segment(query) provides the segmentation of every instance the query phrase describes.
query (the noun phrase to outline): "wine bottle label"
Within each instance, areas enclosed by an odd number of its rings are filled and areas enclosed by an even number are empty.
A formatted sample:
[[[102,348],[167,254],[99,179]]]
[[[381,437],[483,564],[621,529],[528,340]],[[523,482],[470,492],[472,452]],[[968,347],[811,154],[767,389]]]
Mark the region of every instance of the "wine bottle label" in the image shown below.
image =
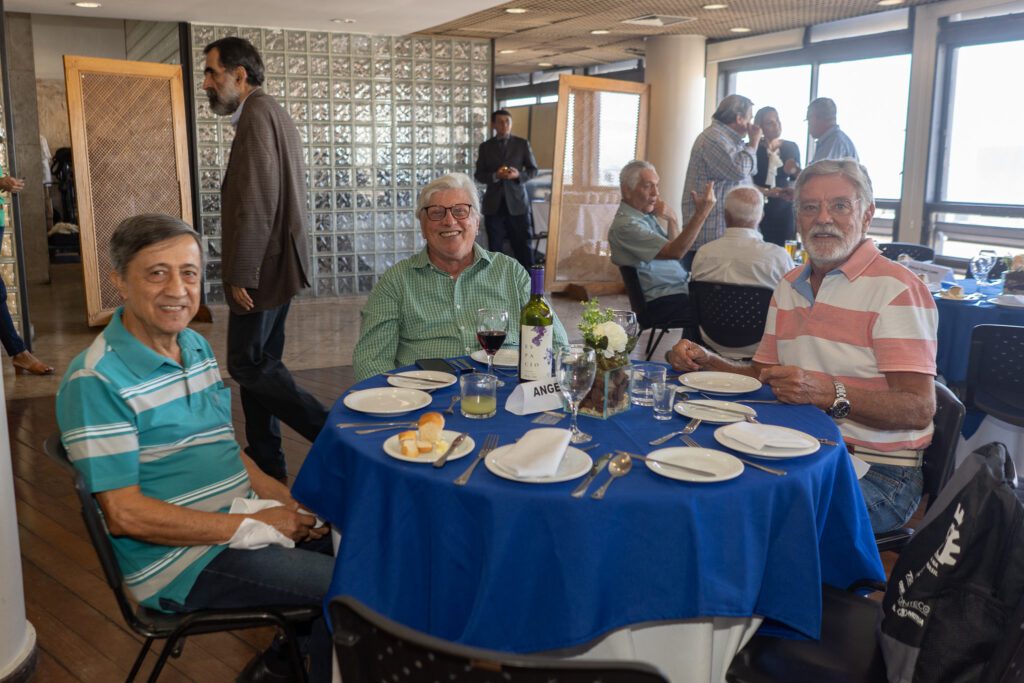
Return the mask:
[[[534,381],[552,378],[553,348],[552,344],[553,336],[553,325],[540,325],[536,326],[522,325],[520,331],[520,380],[525,381]]]

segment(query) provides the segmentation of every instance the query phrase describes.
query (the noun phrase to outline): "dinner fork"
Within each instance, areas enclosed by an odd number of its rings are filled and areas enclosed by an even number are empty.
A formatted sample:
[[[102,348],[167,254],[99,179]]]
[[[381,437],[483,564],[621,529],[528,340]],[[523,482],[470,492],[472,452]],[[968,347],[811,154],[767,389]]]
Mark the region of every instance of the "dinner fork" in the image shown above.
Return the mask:
[[[477,466],[485,457],[489,453],[497,446],[499,436],[496,434],[489,434],[486,438],[477,457],[463,473],[458,478],[454,480],[455,484],[461,486],[466,484]]]
[[[388,426],[369,429],[358,429],[354,431],[355,434],[362,435],[392,430],[409,429],[418,426],[419,423],[411,422],[405,424]]]
[[[778,469],[769,467],[742,457],[733,455],[739,460],[747,465],[777,476],[785,476],[788,472]],[[682,439],[687,445],[693,448],[705,448],[693,439],[687,436],[683,436]]]
[[[676,431],[650,441],[649,445],[660,445],[665,443],[676,436],[684,435],[683,436],[693,433],[701,423],[701,418],[693,418],[684,428],[684,429]]]

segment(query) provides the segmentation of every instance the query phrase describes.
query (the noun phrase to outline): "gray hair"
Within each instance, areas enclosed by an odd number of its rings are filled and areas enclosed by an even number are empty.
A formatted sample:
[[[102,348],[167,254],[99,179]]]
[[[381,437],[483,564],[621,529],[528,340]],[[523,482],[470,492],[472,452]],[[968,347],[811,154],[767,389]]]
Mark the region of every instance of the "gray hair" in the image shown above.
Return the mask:
[[[825,121],[835,122],[837,118],[837,108],[835,103],[832,99],[825,97],[819,97],[811,102],[808,106],[807,114],[809,118],[812,114]]]
[[[632,190],[636,189],[640,181],[640,173],[644,170],[649,170],[656,173],[656,169],[654,165],[647,161],[641,160],[632,160],[623,167],[620,172],[620,186],[625,189]]]
[[[151,213],[137,215],[123,220],[114,231],[110,241],[110,254],[113,266],[119,274],[124,275],[129,264],[139,252],[148,247],[186,234],[194,239],[199,249],[201,260],[203,255],[202,247],[198,233],[190,226],[179,218],[163,214]]]
[[[854,185],[857,197],[865,208],[874,203],[872,184],[866,168],[854,159],[850,158],[826,160],[818,161],[804,168],[798,177],[795,184],[795,201],[798,205],[803,187],[811,178],[823,176],[838,175],[846,179]]]
[[[435,193],[445,190],[462,190],[469,196],[472,209],[476,214],[480,214],[480,199],[476,184],[469,176],[463,173],[452,173],[435,179],[422,188],[419,195],[416,209],[417,215],[425,208],[431,205],[431,199]]]
[[[719,104],[713,115],[714,119],[726,125],[734,125],[737,117],[742,116],[753,109],[753,101],[746,97],[736,94],[732,94],[725,97]]]
[[[731,221],[741,225],[734,226],[727,222],[728,227],[757,227],[763,217],[764,205],[764,199],[760,192],[751,186],[738,186],[729,190],[726,194],[723,201],[725,214],[733,220]]]

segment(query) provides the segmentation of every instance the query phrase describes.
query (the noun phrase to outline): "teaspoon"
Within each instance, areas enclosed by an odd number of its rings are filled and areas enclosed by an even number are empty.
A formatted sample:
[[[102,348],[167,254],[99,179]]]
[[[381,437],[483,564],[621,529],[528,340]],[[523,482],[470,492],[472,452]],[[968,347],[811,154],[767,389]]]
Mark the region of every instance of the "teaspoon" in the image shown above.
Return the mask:
[[[590,497],[594,499],[603,499],[606,491],[610,485],[614,480],[627,474],[632,469],[632,459],[628,454],[621,453],[612,458],[608,465],[609,479],[596,491]]]

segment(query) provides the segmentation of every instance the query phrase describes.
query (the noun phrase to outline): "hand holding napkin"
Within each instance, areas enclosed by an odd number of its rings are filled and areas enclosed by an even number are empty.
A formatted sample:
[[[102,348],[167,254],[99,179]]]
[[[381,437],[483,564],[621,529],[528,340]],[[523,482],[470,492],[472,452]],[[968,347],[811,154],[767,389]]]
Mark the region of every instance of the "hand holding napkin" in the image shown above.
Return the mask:
[[[787,448],[800,448],[808,446],[808,440],[786,430],[770,425],[759,424],[744,422],[738,422],[728,426],[728,435],[748,447],[758,450],[762,450],[766,447]]]
[[[232,549],[260,549],[272,544],[280,545],[287,548],[295,548],[295,542],[270,525],[248,517],[239,526],[228,543]],[[251,514],[266,509],[283,506],[282,502],[266,499],[234,498],[229,510],[229,514]],[[323,521],[317,518],[315,529],[323,525]],[[313,514],[305,510],[299,511],[305,514]]]
[[[528,431],[500,458],[500,465],[520,477],[535,477],[552,476],[557,472],[570,441],[571,433],[568,429],[550,428],[539,428]]]

